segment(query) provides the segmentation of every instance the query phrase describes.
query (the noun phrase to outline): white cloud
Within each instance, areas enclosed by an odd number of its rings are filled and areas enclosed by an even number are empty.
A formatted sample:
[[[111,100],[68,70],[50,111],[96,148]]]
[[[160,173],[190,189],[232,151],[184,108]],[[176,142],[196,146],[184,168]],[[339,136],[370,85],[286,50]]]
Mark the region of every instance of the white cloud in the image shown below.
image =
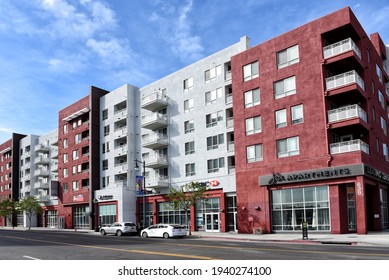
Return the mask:
[[[158,7],[158,11],[154,11],[149,18],[149,20],[158,24],[161,30],[161,34],[171,47],[174,53],[182,59],[180,60],[192,62],[202,57],[202,53],[204,49],[201,41],[201,37],[191,34],[193,33],[191,23],[190,14],[193,8],[193,1],[189,0],[185,5],[177,7],[176,3],[172,3],[168,1],[163,2],[159,1],[155,2]]]
[[[119,65],[128,64],[131,59],[131,52],[128,46],[127,40],[120,40],[116,38],[111,38],[110,40],[102,41],[104,40],[99,41],[95,39],[89,39],[86,44],[90,48],[102,58],[105,64],[114,65]]]

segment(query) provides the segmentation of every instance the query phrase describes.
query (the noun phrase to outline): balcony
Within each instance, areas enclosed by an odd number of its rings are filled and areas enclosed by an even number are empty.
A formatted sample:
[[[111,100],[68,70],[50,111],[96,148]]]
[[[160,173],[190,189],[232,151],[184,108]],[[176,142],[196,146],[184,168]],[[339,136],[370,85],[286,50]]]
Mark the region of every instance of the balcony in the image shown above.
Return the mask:
[[[35,158],[34,162],[35,164],[39,164],[46,165],[50,163],[50,159],[46,157],[40,156],[39,156]]]
[[[226,100],[226,105],[232,104],[233,100],[232,94],[228,94],[228,96],[227,94],[225,98]]]
[[[235,150],[234,145],[234,141],[231,141],[227,143],[227,151],[230,152],[234,152]]]
[[[168,122],[168,119],[166,115],[165,114],[155,113],[153,114],[144,116],[143,115],[141,125],[142,123],[142,128],[153,130],[167,126]]]
[[[38,181],[39,182],[35,182],[34,185],[34,189],[49,189],[49,184],[48,182],[44,182]]]
[[[125,145],[121,145],[115,146],[114,150],[116,150],[114,151],[120,155],[123,154],[126,154],[128,152],[128,148],[127,144],[123,144]]]
[[[50,174],[49,170],[39,169],[38,169],[34,171],[34,176],[39,177],[49,177],[50,175]]]
[[[158,133],[153,133],[153,134],[142,137],[142,146],[146,148],[155,149],[167,146],[169,143],[168,136],[164,134]]]
[[[232,79],[232,72],[230,71],[226,71],[225,74],[225,80],[228,81]]]
[[[120,120],[126,118],[127,116],[127,108],[125,108],[120,110],[119,110],[114,113],[115,118],[116,120]]]
[[[127,127],[118,127],[120,128],[116,128],[114,132],[114,137],[115,139],[120,138],[127,136]]]
[[[35,195],[34,197],[37,199],[41,202],[46,202],[50,200],[50,196],[46,195]]]
[[[121,163],[115,164],[114,170],[115,174],[127,173],[128,169],[128,165],[126,161],[125,163]]]
[[[229,128],[233,128],[234,126],[234,121],[233,117],[228,117],[226,121],[226,127]]]
[[[353,50],[357,56],[361,59],[361,53],[360,49],[359,49],[351,38],[346,39],[325,47],[323,49],[323,55],[324,59],[326,59],[330,57],[335,56],[339,54],[344,53],[348,51]]]
[[[58,159],[58,150],[53,150],[51,153],[51,158],[56,159]]]
[[[151,111],[156,111],[161,109],[167,106],[168,105],[168,101],[166,95],[161,92],[156,92],[152,94],[147,96],[142,97],[141,106],[144,109]]]
[[[58,172],[58,165],[57,164],[53,164],[50,168],[50,171],[53,172]]]
[[[36,151],[34,152],[40,152],[45,153],[49,152],[49,146],[47,145],[41,144],[37,144],[39,145],[36,145],[34,150]]]
[[[345,153],[357,151],[361,151],[367,154],[369,154],[369,145],[365,143],[362,140],[358,139],[354,139],[356,140],[344,141],[346,142],[341,142],[330,144],[330,152],[332,155],[335,154]]]
[[[156,188],[154,189],[161,188],[165,188],[169,186],[169,178],[168,176],[164,176],[160,175],[162,176],[150,177],[146,178],[146,182],[147,188]]]
[[[167,156],[165,155],[157,155],[153,157],[152,156],[145,159],[145,163],[146,167],[153,168],[161,168],[165,167],[169,165]]]
[[[355,70],[353,70],[342,74],[327,78],[326,81],[326,90],[330,90],[344,86],[350,85],[355,83],[361,88],[365,91],[365,87],[363,79],[361,78]]]
[[[367,122],[367,114],[359,105],[356,104],[343,107],[328,111],[328,122],[331,123],[350,119],[358,117],[364,121],[366,124]]]

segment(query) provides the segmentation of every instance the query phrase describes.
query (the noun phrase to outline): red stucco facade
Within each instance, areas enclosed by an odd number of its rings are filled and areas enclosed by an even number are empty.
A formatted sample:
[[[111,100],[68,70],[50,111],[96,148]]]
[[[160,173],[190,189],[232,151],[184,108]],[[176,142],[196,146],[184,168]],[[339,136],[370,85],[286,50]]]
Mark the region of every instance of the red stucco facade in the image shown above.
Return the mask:
[[[357,232],[363,234],[373,230],[382,230],[383,225],[380,201],[380,192],[387,196],[388,181],[384,174],[389,174],[388,159],[384,154],[384,148],[389,142],[381,125],[381,118],[386,121],[385,127],[389,123],[387,108],[389,101],[384,84],[389,81],[382,62],[386,59],[384,46],[378,34],[374,34],[369,38],[350,9],[344,8],[263,43],[237,55],[232,58],[233,95],[234,113],[238,215],[238,229],[240,233],[251,233],[257,226],[268,232],[275,232],[272,223],[272,191],[293,188],[328,186],[330,230],[333,233]],[[298,136],[299,154],[281,157],[277,153],[277,140],[285,139]],[[298,44],[298,62],[280,69],[277,66],[277,53]],[[295,94],[275,99],[275,82],[295,76]],[[353,49],[341,51],[329,57],[324,57],[323,48],[350,38],[360,51]],[[365,85],[347,81],[341,85],[330,86],[327,78],[341,75],[354,70],[357,75],[350,74],[357,80],[360,76]],[[347,187],[351,187],[355,195],[348,196],[356,205],[356,229],[349,228],[347,196]],[[347,111],[348,105],[358,105],[358,111],[364,113],[330,120],[330,110],[342,108]],[[256,116],[261,116],[261,133],[246,135],[245,120]],[[262,144],[262,160],[248,163],[246,156],[246,147]],[[245,108],[245,92],[260,88],[260,104],[249,108]],[[257,61],[259,65],[259,76],[244,82],[243,67]],[[303,105],[303,121],[293,124],[291,117],[291,106]],[[276,128],[275,111],[286,108],[286,126]],[[284,178],[272,185],[266,178],[273,178],[275,173]],[[342,175],[330,170],[339,168],[349,171]],[[382,70],[382,81],[377,74],[377,66]],[[297,174],[306,178],[290,179]],[[351,146],[354,142],[361,147],[355,149]],[[348,147],[348,151],[342,150],[344,144]],[[316,176],[317,172],[327,172],[320,175]],[[378,97],[380,91],[382,96]]]

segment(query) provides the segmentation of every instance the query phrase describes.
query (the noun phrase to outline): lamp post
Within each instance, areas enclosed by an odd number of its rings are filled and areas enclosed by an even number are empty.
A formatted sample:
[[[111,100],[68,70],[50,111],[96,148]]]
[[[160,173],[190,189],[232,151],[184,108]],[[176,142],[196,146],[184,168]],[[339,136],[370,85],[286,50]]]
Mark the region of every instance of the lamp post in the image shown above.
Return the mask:
[[[95,232],[98,232],[99,231],[99,227],[97,213],[97,205],[98,201],[95,197],[92,201],[94,206],[94,217],[93,215],[95,227]]]
[[[136,159],[135,160],[135,170],[137,171],[139,170],[139,166],[138,163],[141,163],[143,168],[142,173],[142,185],[143,199],[142,212],[143,218],[141,226],[144,228],[146,223],[146,188],[145,169],[145,161],[140,161]]]

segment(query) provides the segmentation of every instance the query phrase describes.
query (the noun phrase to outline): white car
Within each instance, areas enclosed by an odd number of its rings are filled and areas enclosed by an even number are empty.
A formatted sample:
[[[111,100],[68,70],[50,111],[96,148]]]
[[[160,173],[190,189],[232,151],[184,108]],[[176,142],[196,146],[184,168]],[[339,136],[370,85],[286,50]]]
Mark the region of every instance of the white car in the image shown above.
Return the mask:
[[[161,237],[165,238],[174,237],[183,237],[187,235],[187,232],[184,226],[176,224],[156,224],[142,230],[141,232],[141,236],[145,238],[148,237]]]
[[[120,236],[124,234],[137,234],[137,228],[135,224],[131,222],[116,222],[108,226],[104,226],[99,229],[101,235],[112,234],[116,234],[114,235]]]

